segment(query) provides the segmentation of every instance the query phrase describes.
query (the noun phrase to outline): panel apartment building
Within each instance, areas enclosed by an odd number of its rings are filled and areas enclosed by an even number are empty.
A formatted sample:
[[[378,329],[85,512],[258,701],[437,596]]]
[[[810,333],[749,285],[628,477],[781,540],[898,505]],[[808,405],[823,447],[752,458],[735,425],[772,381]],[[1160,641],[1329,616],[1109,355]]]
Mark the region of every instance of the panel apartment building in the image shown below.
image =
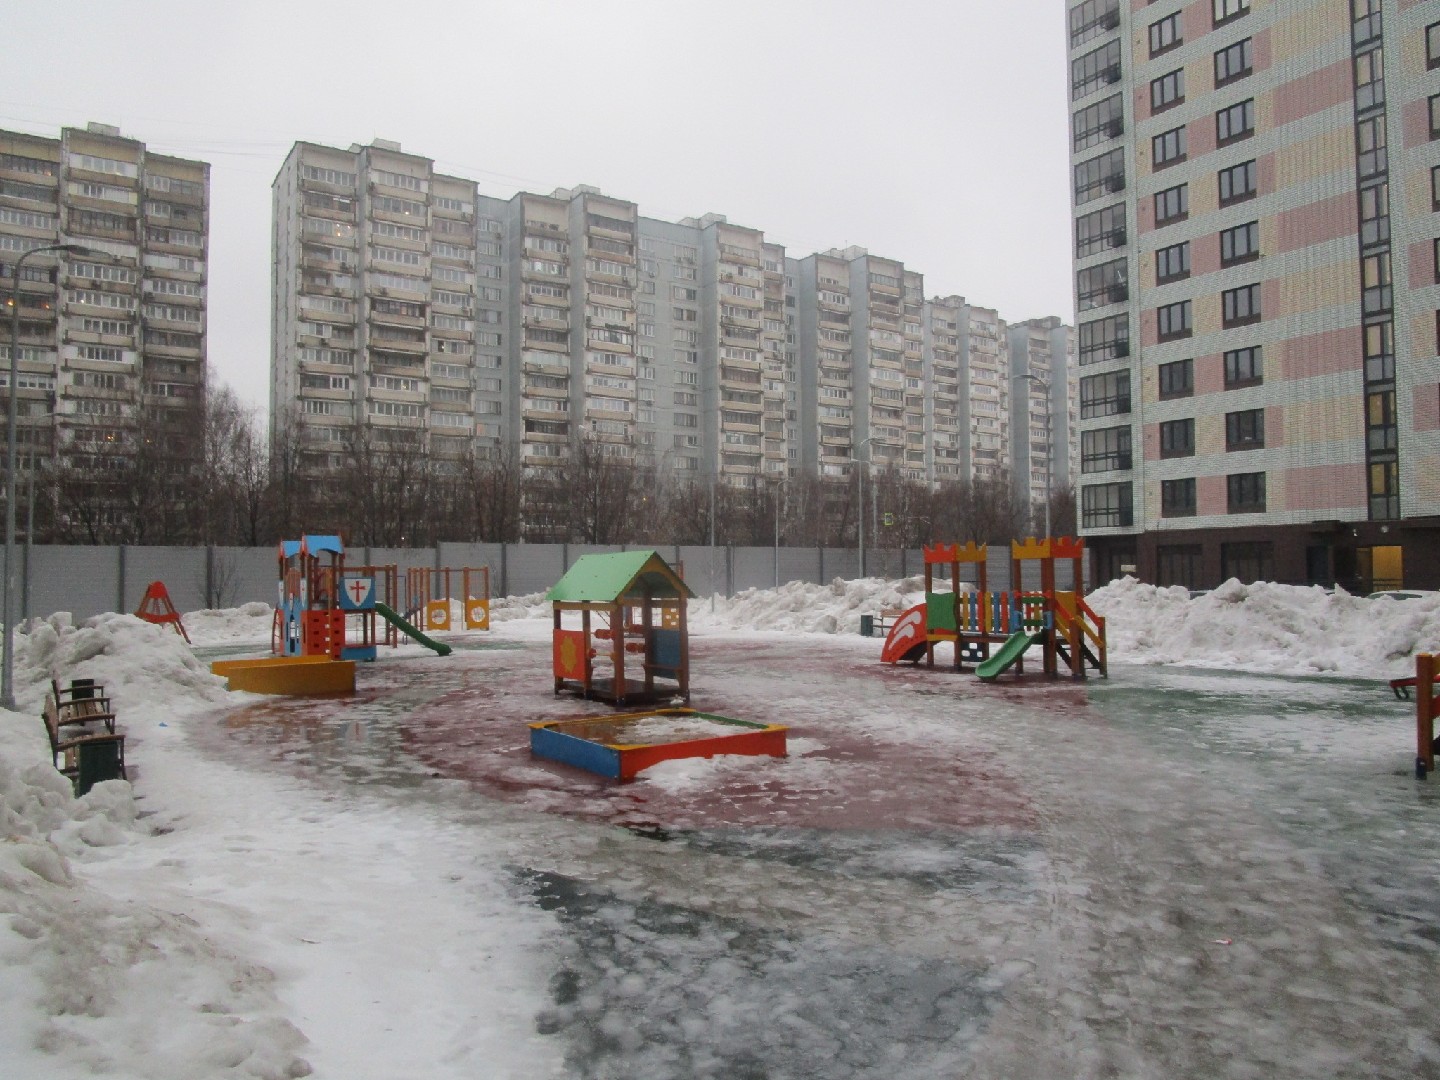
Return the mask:
[[[1210,587],[1231,576],[1359,587],[1440,586],[1440,363],[1437,359],[1437,237],[1440,216],[1440,9],[1420,0],[1073,0],[1068,5],[1079,401],[1081,522],[1103,579],[1128,570],[1162,584]]]
[[[91,123],[85,128],[64,128],[58,139],[0,131],[0,269],[9,302],[19,301],[17,452],[24,466],[42,470],[59,462],[83,474],[101,475],[114,464],[142,419],[170,439],[192,431],[188,407],[197,401],[205,381],[209,165],[153,152],[112,126]],[[0,384],[8,395],[11,335],[5,327]],[[26,254],[59,244],[77,244],[82,251]]]
[[[997,472],[1010,465],[1008,351],[1004,325],[993,312],[974,314],[962,297],[926,302],[921,274],[855,247],[794,259],[761,232],[713,214],[671,222],[641,216],[635,204],[584,186],[504,199],[481,195],[473,181],[436,173],[430,160],[379,140],[343,149],[297,142],[274,180],[274,267],[272,315],[272,423],[292,425],[310,468],[339,467],[357,430],[372,446],[415,446],[442,465],[472,454],[516,453],[526,469],[542,470],[564,462],[579,434],[609,454],[679,477],[707,478],[744,489],[803,471],[839,478],[861,459],[925,482],[969,477],[972,455]],[[989,397],[970,437],[964,380],[973,376]]]

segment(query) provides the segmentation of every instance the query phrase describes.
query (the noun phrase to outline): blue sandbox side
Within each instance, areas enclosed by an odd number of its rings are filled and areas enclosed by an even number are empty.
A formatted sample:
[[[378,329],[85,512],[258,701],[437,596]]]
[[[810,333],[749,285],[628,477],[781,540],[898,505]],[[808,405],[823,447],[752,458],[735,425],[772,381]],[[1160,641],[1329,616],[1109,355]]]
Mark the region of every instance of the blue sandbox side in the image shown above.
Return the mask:
[[[621,756],[618,751],[608,746],[543,727],[532,727],[530,733],[530,744],[532,752],[541,757],[575,766],[606,777],[619,778],[621,773]]]

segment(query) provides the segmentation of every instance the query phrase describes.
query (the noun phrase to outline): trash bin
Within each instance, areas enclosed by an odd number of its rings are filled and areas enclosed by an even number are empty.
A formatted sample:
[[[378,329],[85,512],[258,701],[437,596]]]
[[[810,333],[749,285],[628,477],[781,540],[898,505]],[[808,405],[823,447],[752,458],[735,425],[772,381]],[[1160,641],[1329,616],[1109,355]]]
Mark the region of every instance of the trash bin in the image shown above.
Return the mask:
[[[95,695],[95,679],[72,679],[70,683],[70,695],[72,700],[85,700],[92,699]]]
[[[78,765],[76,783],[76,797],[84,796],[94,785],[103,781],[122,778],[119,741],[106,741],[81,744],[78,748]]]
[[[861,636],[870,637],[874,637],[874,616],[870,614],[862,614],[860,617],[860,632]]]

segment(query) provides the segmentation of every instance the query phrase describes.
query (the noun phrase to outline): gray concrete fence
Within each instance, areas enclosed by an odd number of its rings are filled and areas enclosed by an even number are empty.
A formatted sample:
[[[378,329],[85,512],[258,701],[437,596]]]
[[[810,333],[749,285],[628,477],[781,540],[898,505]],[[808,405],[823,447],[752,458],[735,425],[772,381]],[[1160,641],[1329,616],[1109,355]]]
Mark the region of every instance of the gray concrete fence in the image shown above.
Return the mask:
[[[250,601],[276,602],[278,568],[276,548],[96,546],[34,546],[18,568],[17,578],[25,581],[16,603],[28,596],[24,615],[44,616],[66,610],[78,619],[109,611],[134,612],[151,582],[161,580],[180,612],[205,608],[207,595],[217,597],[219,607],[233,607]],[[682,566],[685,578],[697,595],[726,594],[798,581],[817,584],[858,577],[858,555],[856,549],[666,546],[657,549],[666,560]],[[411,567],[452,568],[489,566],[493,596],[532,594],[549,589],[582,554],[636,549],[639,545],[595,546],[571,544],[442,544],[430,549],[351,548],[345,553],[348,565],[397,565],[403,587],[404,572]],[[896,579],[923,574],[923,556],[919,550],[881,549],[866,551],[869,576]],[[1009,545],[991,545],[987,582],[991,589],[1010,589]],[[1028,565],[1022,587],[1038,588],[1038,567]],[[1060,588],[1070,585],[1069,563],[1056,564]]]

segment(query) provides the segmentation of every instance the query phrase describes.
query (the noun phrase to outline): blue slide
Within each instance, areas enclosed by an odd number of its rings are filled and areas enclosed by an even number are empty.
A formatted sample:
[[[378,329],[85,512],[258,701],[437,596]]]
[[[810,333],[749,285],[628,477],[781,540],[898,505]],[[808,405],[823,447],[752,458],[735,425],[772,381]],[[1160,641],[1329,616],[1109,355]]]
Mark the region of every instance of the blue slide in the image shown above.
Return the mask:
[[[975,670],[977,676],[986,681],[992,681],[1018,661],[1032,644],[1039,643],[1044,639],[1046,631],[1042,629],[1034,634],[1025,631],[1017,632],[1008,638],[994,656],[978,665]]]

